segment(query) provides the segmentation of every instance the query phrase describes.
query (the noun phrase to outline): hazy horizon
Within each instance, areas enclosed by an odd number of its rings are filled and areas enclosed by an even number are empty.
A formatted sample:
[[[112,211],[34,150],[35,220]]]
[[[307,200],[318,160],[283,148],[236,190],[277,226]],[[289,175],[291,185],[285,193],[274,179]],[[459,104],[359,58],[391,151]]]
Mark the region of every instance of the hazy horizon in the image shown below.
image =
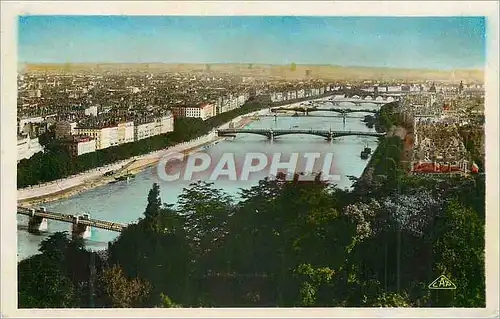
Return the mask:
[[[82,62],[77,61],[73,62],[61,62],[57,63],[47,62],[19,62],[18,65],[87,65],[109,65],[107,64],[122,65],[156,64],[167,65],[253,65],[254,67],[261,66],[289,67],[291,63],[287,64],[256,63],[250,62],[247,63],[239,62],[230,63],[226,62],[217,62],[213,63],[203,62],[161,62],[155,61],[133,62],[111,62],[107,61],[89,62]],[[327,64],[312,64],[314,63],[303,64],[295,63],[297,67],[303,66],[326,67],[351,68],[385,69],[392,70],[404,70],[427,71],[442,71],[446,72],[451,71],[484,71],[484,67],[458,68],[412,68],[384,66],[381,67],[365,65],[349,65]]]
[[[231,64],[286,65],[292,63],[299,65],[431,70],[483,70],[485,63],[485,17],[354,17],[278,16],[19,16],[18,61],[22,64],[84,64],[88,63],[101,64],[159,63],[164,64]]]

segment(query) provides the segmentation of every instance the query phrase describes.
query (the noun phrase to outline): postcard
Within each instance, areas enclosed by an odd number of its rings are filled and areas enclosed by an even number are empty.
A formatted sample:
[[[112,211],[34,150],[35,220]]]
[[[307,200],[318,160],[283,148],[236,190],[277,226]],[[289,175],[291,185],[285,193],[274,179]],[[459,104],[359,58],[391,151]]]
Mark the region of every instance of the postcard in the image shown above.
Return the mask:
[[[498,316],[498,27],[498,3],[474,3],[352,2],[210,2],[6,3],[2,15],[2,74],[2,306],[5,317],[76,316],[272,317],[399,316]]]

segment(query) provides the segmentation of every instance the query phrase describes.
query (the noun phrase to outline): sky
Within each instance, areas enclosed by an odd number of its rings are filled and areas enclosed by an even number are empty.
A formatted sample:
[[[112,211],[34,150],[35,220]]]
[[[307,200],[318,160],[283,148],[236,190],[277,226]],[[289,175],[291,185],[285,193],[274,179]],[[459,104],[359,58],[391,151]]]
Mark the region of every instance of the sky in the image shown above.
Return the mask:
[[[248,16],[20,16],[18,22],[18,57],[20,63],[116,62],[121,63],[161,62],[166,63],[223,63],[308,64],[410,68],[447,69],[458,68],[484,68],[486,52],[486,22],[484,17],[352,17]]]

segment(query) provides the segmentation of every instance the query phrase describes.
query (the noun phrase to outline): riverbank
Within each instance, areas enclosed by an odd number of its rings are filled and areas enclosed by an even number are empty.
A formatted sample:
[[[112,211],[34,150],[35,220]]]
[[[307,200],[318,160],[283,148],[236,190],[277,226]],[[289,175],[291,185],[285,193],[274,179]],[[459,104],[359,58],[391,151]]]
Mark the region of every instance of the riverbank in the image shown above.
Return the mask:
[[[115,176],[105,176],[106,173],[119,171],[126,169],[128,173],[135,174],[154,165],[168,152],[178,152],[187,154],[197,150],[200,148],[214,143],[226,137],[217,137],[215,128],[209,133],[196,139],[173,146],[168,148],[132,158],[102,167],[98,168],[63,179],[47,183],[18,190],[18,204],[26,206],[49,202],[72,196],[84,191],[107,184],[114,180]],[[231,125],[236,128],[241,128],[255,120],[254,116],[261,114],[265,114],[270,111],[267,108],[239,116],[220,126],[217,129],[227,128]]]
[[[39,196],[29,197],[22,199],[18,199],[18,204],[25,206],[27,206],[54,201],[69,197],[90,189],[105,185],[115,180],[114,176],[107,177],[103,174],[113,171],[112,167],[111,169],[101,170],[101,174],[97,176],[87,176],[83,182],[75,185]],[[150,167],[158,162],[163,154],[168,151],[175,151],[187,154],[199,148],[212,143],[213,141],[197,145],[190,148],[172,150],[174,149],[161,150],[161,155],[155,152],[154,156],[150,156],[143,158],[133,160],[123,166],[131,165],[127,167],[127,172],[131,174],[136,174],[149,167]]]
[[[403,143],[403,147],[398,157],[400,159],[398,164],[408,164],[408,157],[411,152],[413,140],[412,137],[412,133],[407,131],[404,127],[397,126],[393,126],[387,133],[387,135],[383,138],[382,142],[378,144],[377,148],[374,150],[373,154],[370,158],[363,172],[359,179],[371,181],[375,171],[375,167],[382,157],[387,156],[380,153],[382,145],[385,149],[386,146],[384,145],[389,138],[396,136],[400,138]],[[406,165],[405,165],[404,169],[407,170]]]

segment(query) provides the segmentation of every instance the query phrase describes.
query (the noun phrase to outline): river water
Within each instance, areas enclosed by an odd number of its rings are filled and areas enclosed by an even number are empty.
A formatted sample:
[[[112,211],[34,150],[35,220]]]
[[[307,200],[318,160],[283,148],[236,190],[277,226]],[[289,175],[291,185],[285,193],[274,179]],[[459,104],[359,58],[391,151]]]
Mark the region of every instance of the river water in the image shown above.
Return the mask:
[[[132,181],[106,185],[85,191],[67,198],[44,204],[47,210],[70,214],[78,214],[89,212],[92,218],[125,223],[133,222],[143,215],[147,202],[147,195],[153,183],[160,184],[162,202],[175,204],[178,196],[191,181],[180,180],[169,182],[161,180],[156,172],[158,167],[154,166],[138,173]],[[321,137],[308,135],[287,135],[278,137],[271,142],[261,135],[241,134],[232,139],[225,139],[202,150],[214,159],[211,168],[217,163],[221,153],[235,153],[237,167],[241,162],[240,157],[249,152],[257,152],[289,154],[295,152],[302,154],[306,152],[333,153],[333,171],[340,175],[340,181],[334,182],[338,187],[347,188],[351,186],[349,175],[360,177],[368,161],[360,158],[360,153],[365,146],[375,149],[377,145],[377,137],[351,136],[337,138],[330,142]],[[289,117],[263,117],[245,126],[245,128],[314,129],[349,130],[356,131],[375,132],[362,122],[363,117],[369,113],[350,113],[344,123],[342,117],[336,117],[337,113],[316,111],[313,116]],[[27,216],[17,215],[18,227],[18,261],[37,253],[40,242],[53,232],[64,231],[71,233],[71,224],[48,220],[48,231],[40,234],[32,234],[27,231]],[[91,237],[86,240],[87,247],[93,249],[105,249],[108,242],[117,237],[119,233],[93,228],[91,232]],[[245,181],[236,181],[220,180],[214,181],[214,186],[222,189],[229,194],[237,197],[240,188],[248,188],[258,183],[256,178]],[[341,103],[337,108],[364,109],[380,109],[377,105],[367,103],[357,107],[350,103]],[[201,174],[194,176],[201,179],[206,178],[211,170]],[[330,108],[333,104],[327,103],[320,107]]]

